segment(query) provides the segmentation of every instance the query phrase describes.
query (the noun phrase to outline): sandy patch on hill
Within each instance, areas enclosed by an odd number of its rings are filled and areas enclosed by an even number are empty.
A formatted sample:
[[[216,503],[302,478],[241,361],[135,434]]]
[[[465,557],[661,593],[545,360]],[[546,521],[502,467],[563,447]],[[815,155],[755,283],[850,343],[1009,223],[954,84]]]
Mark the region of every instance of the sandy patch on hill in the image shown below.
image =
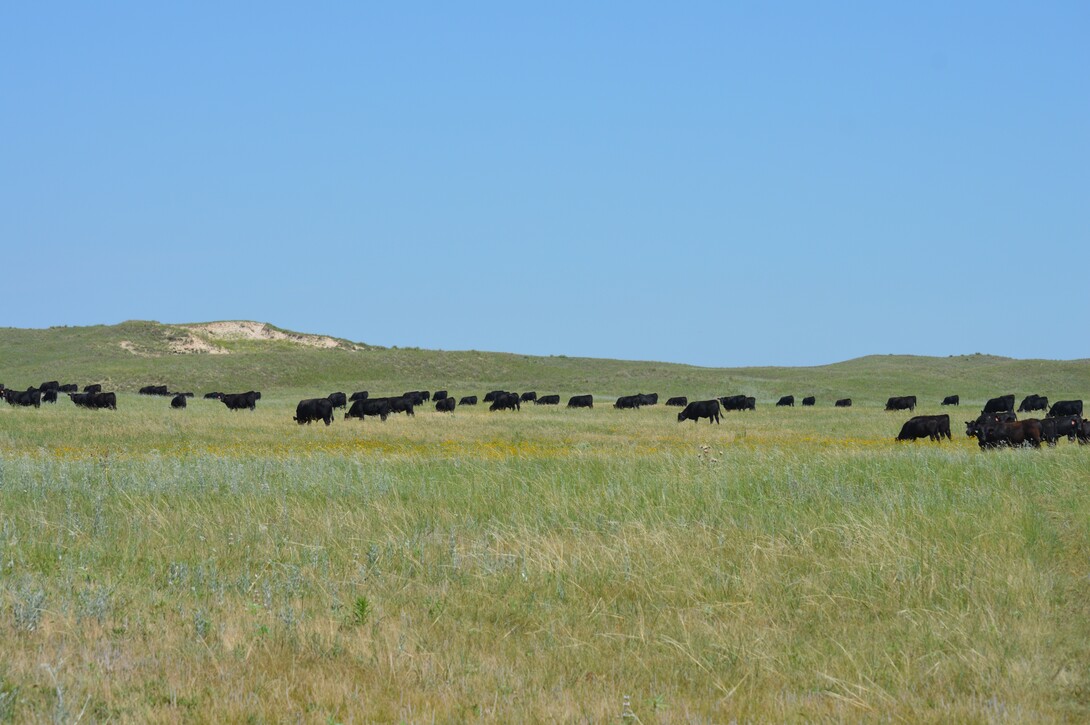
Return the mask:
[[[222,339],[265,340],[284,340],[302,345],[321,348],[334,348],[341,347],[342,343],[335,339],[324,336],[295,333],[288,333],[271,328],[267,324],[249,321],[227,321],[188,326],[188,330],[214,338]]]
[[[189,334],[183,337],[171,337],[168,341],[168,345],[171,352],[177,354],[210,354],[214,355],[229,354],[229,351],[213,344],[192,334]]]
[[[132,354],[142,357],[157,357],[153,354],[141,349],[131,341],[123,340],[117,344],[124,350]]]

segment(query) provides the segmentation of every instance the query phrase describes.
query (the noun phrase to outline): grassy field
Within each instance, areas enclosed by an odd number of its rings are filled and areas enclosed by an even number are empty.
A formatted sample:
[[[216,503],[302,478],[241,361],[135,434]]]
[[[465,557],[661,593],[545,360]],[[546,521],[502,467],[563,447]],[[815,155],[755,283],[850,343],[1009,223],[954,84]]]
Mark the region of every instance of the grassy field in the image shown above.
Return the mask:
[[[954,411],[953,442],[897,444],[892,440],[907,414],[884,413],[879,404],[889,394],[962,393],[963,399],[1010,392],[1085,398],[1087,363],[880,357],[808,370],[721,371],[653,364],[416,351],[299,349],[289,343],[239,342],[231,355],[117,356],[104,335],[75,328],[57,331],[0,332],[0,370],[9,384],[108,377],[120,391],[118,412],[77,410],[67,401],[38,410],[0,409],[0,721],[491,721],[696,722],[829,720],[964,721],[1086,721],[1090,714],[1090,447],[982,452],[960,433],[972,407]],[[519,413],[490,413],[483,407],[375,421],[296,426],[290,419],[299,398],[355,385],[381,392],[443,385],[459,396],[504,387],[605,395],[655,389],[662,394],[759,394],[758,412],[729,414],[721,425],[677,423],[674,409],[572,411],[529,406]],[[179,389],[263,389],[257,412],[229,412],[217,401],[193,400],[184,412],[126,391],[161,381]],[[822,392],[859,401],[850,409],[772,409],[768,397]],[[344,359],[381,355],[391,369],[350,378]],[[48,335],[88,337],[78,352]],[[491,377],[506,359],[515,381]]]

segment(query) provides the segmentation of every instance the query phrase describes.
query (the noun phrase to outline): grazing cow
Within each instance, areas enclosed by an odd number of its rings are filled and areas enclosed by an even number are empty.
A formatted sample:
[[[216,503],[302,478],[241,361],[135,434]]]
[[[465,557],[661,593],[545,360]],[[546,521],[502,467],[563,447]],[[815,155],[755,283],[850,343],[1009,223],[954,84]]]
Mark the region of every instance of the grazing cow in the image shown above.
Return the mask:
[[[431,395],[431,399],[437,402],[445,399],[449,397],[448,391],[444,390],[440,390]]]
[[[988,400],[982,412],[985,413],[998,413],[1008,411],[1014,411],[1014,394],[1010,394],[1001,396]]]
[[[69,397],[76,406],[92,409],[109,409],[116,410],[116,396],[114,392],[99,393],[70,393]]]
[[[560,396],[556,393],[551,395],[544,395],[538,398],[534,401],[535,405],[558,405],[560,401]]]
[[[167,386],[163,385],[150,385],[140,388],[139,394],[143,395],[162,396],[167,396],[171,394],[169,391]]]
[[[756,409],[755,398],[751,396],[747,396],[740,394],[719,398],[724,411],[739,410],[743,411]]]
[[[843,399],[839,399],[835,402],[833,406],[843,408],[852,406],[852,398],[845,398]]]
[[[223,392],[209,392],[202,397],[205,399],[219,399],[223,396]]]
[[[403,394],[401,398],[408,400],[414,406],[421,405],[429,399],[430,395],[427,391],[410,391]],[[402,411],[394,411],[398,413]]]
[[[811,407],[816,405],[816,400],[815,396],[808,396],[803,398],[802,403],[803,406],[811,406]]]
[[[358,400],[362,400],[367,399],[369,395],[368,391],[357,391],[352,393],[350,397],[348,398],[348,402],[354,402]]]
[[[332,423],[334,404],[328,397],[325,398],[305,399],[300,401],[297,405],[296,413],[292,418],[299,424],[309,424],[313,421],[321,420],[328,426]]]
[[[71,393],[69,396],[75,406],[79,407],[92,408],[93,406],[92,399],[95,393]]]
[[[44,382],[37,388],[43,392],[47,390],[57,390],[60,386],[60,382],[55,380],[53,381]]]
[[[487,393],[484,397],[483,402],[490,403],[494,401],[497,395],[501,394],[506,393],[506,391],[500,390],[494,390]]]
[[[102,392],[102,384],[91,384],[84,386],[83,391],[85,393],[91,393]]]
[[[341,392],[335,392],[328,395],[327,397],[334,409],[339,408],[347,408],[347,399],[345,393]]]
[[[520,410],[520,402],[518,393],[510,392],[505,392],[496,395],[489,409],[490,411],[507,410]]]
[[[637,393],[636,395],[622,396],[615,401],[614,408],[619,409],[639,409],[641,402],[641,396]]]
[[[55,404],[57,402],[58,388],[50,388],[42,391],[42,402]]]
[[[1040,421],[1042,439],[1046,441],[1050,447],[1054,447],[1061,436],[1066,436],[1072,443],[1076,438],[1082,423],[1082,417],[1075,415],[1058,417],[1047,417]]]
[[[386,420],[391,411],[390,403],[388,398],[376,398],[374,399],[359,399],[353,402],[344,418],[358,418],[363,420],[368,416],[378,416],[382,422]]]
[[[435,403],[435,408],[437,412],[454,412],[456,404],[454,397],[446,397],[441,399],[437,399]]]
[[[230,410],[234,411],[244,409],[248,409],[253,412],[256,407],[256,402],[260,397],[260,393],[253,391],[249,391],[245,393],[233,394],[220,394],[219,398],[225,405]]]
[[[463,396],[459,402],[459,405],[468,405],[470,406],[477,405],[478,401],[477,396],[473,395],[474,396]]]
[[[588,394],[586,395],[577,395],[570,397],[566,407],[570,408],[593,408],[593,395]]]
[[[41,391],[34,388],[30,388],[26,391],[16,391],[9,389],[4,389],[4,399],[10,405],[15,406],[40,408],[41,400]]]
[[[996,420],[979,425],[976,430],[976,435],[980,449],[1000,447],[1006,445],[1014,447],[1028,444],[1035,448],[1040,447],[1042,437],[1041,422],[1036,419],[1028,419],[1021,421],[1004,422]]]
[[[63,384],[58,387],[57,390],[58,393],[67,393],[78,392],[79,388],[78,384],[71,383],[69,384]]]
[[[708,418],[709,424],[713,422],[720,424],[720,401],[716,399],[701,401],[695,401],[688,404],[683,411],[678,414],[678,423],[682,422],[686,420],[691,420],[695,423],[701,418]]]
[[[391,413],[405,413],[411,417],[415,417],[414,408],[417,403],[415,401],[421,398],[415,397],[402,396],[400,397],[393,397],[388,399]]]
[[[532,402],[536,401],[537,397],[536,391],[531,391],[525,392],[520,396],[520,402]]]
[[[1082,416],[1083,410],[1083,400],[1065,400],[1054,403],[1047,413],[1047,417],[1056,417],[1074,415]]]
[[[885,411],[914,410],[917,404],[917,398],[914,396],[893,396],[888,399],[885,407]]]
[[[959,406],[960,402],[959,395],[952,395],[944,397],[941,405],[946,406],[948,405]]]
[[[777,407],[794,407],[794,395],[787,395],[780,398],[776,404]]]
[[[639,394],[640,402],[640,406],[650,406],[657,405],[659,396],[656,392],[651,394]]]
[[[933,441],[941,441],[943,437],[951,440],[950,421],[948,414],[935,415],[915,416],[904,423],[900,432],[896,438],[897,441],[914,440],[925,437]]]
[[[171,399],[170,404],[171,408],[176,409],[183,409],[187,407],[187,397],[183,394],[177,394]]]
[[[1025,397],[1018,407],[1017,412],[1029,412],[1041,410],[1047,410],[1049,406],[1047,397],[1034,394],[1032,394]]]
[[[679,407],[683,407],[687,406],[688,402],[687,397],[683,396],[678,396],[676,397],[672,397],[667,400],[665,404],[667,406]]]

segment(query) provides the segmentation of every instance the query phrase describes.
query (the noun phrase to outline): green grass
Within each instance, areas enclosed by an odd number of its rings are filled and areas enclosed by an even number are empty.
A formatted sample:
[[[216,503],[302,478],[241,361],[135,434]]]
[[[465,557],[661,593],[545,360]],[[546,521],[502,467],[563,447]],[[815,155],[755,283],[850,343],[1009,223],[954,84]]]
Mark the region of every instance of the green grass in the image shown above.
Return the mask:
[[[889,380],[919,381],[896,388],[923,396],[928,379],[939,392],[1023,392],[1023,378],[1003,376],[1038,364],[990,359],[873,358],[819,369],[744,372],[592,360],[580,375],[588,390],[604,394],[653,389],[697,397],[698,384],[725,394],[765,379],[769,395],[840,390],[862,402],[852,409],[772,409],[729,414],[721,425],[677,423],[672,409],[570,411],[529,406],[518,414],[461,408],[451,417],[425,409],[414,418],[297,426],[290,417],[301,395],[341,387],[341,359],[380,353],[392,367],[377,390],[446,385],[457,396],[491,387],[453,353],[323,351],[245,342],[252,350],[225,356],[119,357],[111,372],[121,391],[118,411],[78,411],[66,401],[37,410],[0,409],[0,721],[84,720],[159,721],[746,721],[1086,721],[1090,715],[1090,447],[1062,443],[1054,449],[981,452],[962,434],[945,443],[896,444],[893,438],[907,414],[881,411]],[[217,401],[193,400],[184,412],[128,391],[147,381],[194,388],[216,365],[248,358],[233,374],[270,375],[277,359],[297,372],[274,383],[222,385],[265,390],[256,412],[229,412]],[[3,377],[93,379],[67,344],[0,348]],[[483,358],[572,393],[584,390],[561,382],[581,368],[568,359]],[[1085,363],[1041,363],[1039,392],[1055,397],[1063,384],[1078,392]],[[443,363],[447,377],[398,377],[418,363],[423,371]],[[178,376],[146,379],[162,363]]]

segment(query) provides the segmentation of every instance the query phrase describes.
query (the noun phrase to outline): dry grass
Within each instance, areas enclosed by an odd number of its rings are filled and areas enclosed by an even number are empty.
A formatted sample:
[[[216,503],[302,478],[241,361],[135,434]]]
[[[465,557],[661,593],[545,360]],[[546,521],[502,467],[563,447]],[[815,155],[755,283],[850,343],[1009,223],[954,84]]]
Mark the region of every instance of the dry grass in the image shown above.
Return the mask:
[[[165,400],[123,396],[119,412],[0,410],[0,718],[19,720],[230,721],[698,721],[892,720],[913,722],[1086,720],[1088,713],[1087,569],[1090,546],[1090,449],[1063,444],[1052,450],[981,453],[963,437],[942,445],[892,443],[902,418],[873,409],[770,410],[730,415],[721,426],[677,424],[671,409],[574,411],[534,408],[515,414],[473,410],[301,427],[290,422],[295,398],[267,395],[256,413],[230,413],[218,402],[195,400],[187,411],[170,411]]]

